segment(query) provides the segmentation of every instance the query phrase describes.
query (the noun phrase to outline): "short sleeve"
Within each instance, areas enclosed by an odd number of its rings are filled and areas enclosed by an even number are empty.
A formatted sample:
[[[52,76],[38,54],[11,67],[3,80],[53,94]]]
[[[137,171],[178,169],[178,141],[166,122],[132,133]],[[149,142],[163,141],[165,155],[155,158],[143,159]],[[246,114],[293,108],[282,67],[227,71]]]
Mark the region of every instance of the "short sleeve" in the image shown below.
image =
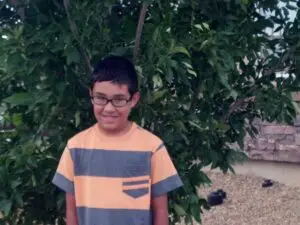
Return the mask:
[[[73,194],[74,192],[74,169],[73,162],[70,151],[67,147],[64,150],[59,162],[56,172],[53,178],[52,183],[64,191]]]
[[[183,185],[182,181],[178,174],[174,165],[164,144],[162,144],[156,148],[152,155],[151,162],[151,193],[152,191],[151,197],[153,198],[166,194],[171,191],[180,187]]]

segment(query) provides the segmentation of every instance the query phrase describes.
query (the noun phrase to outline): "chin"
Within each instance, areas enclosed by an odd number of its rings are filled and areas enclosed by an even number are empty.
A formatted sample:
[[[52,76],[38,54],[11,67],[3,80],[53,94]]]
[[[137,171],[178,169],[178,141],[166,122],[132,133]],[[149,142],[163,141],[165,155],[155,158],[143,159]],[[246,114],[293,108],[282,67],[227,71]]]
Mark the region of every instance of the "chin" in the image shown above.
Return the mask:
[[[104,124],[102,123],[100,124],[103,129],[106,130],[111,131],[116,130],[118,126],[115,124]]]
[[[122,124],[116,123],[101,123],[101,127],[105,130],[111,132],[118,132],[122,130],[123,128]]]

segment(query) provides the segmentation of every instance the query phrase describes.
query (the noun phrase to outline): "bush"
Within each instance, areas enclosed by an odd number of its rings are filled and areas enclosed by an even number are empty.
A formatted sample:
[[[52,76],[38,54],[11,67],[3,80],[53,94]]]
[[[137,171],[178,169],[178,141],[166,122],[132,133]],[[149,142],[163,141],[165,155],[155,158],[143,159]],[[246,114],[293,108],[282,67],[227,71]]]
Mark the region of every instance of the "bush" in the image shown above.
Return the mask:
[[[220,169],[224,172],[233,171],[232,163],[244,159],[243,142],[246,132],[253,136],[258,132],[252,123],[255,118],[271,121],[281,121],[292,123],[295,116],[295,110],[290,93],[299,89],[299,12],[294,20],[289,20],[290,11],[299,10],[290,0],[286,6],[279,8],[276,1],[232,1],[214,0],[169,2],[171,1],[125,1],[121,4],[112,0],[98,1],[67,1],[26,1],[26,5],[11,0],[14,12],[3,6],[1,13],[0,72],[1,127],[0,170],[0,210],[5,215],[0,221],[10,224],[45,224],[64,223],[64,195],[51,184],[58,161],[68,138],[94,123],[87,87],[92,65],[105,55],[112,54],[133,57],[139,76],[142,101],[130,117],[141,125],[159,135],[164,141],[184,182],[185,187],[170,194],[170,212],[174,222],[182,218],[189,222],[193,219],[200,221],[200,213],[208,206],[204,197],[198,196],[197,187],[211,182],[201,169],[206,166]],[[280,38],[272,38],[265,31],[268,27],[284,33]],[[276,72],[286,70],[286,78],[276,76]],[[275,15],[261,15],[259,11],[271,11]]]

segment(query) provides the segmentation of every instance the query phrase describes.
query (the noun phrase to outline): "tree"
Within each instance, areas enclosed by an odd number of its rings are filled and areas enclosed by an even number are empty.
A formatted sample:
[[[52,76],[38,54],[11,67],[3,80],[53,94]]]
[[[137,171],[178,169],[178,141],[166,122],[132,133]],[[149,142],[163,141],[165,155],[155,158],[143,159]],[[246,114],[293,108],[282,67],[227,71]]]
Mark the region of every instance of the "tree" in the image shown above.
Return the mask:
[[[5,216],[1,219],[9,224],[52,224],[56,221],[63,225],[64,211],[64,195],[50,183],[63,149],[68,138],[94,123],[87,89],[92,65],[102,57],[111,54],[128,56],[134,60],[139,76],[142,101],[131,116],[141,125],[153,131],[164,140],[184,182],[184,188],[170,194],[170,206],[173,223],[182,218],[189,222],[195,219],[200,222],[200,213],[209,208],[205,198],[197,194],[198,186],[211,183],[201,168],[209,165],[213,168],[220,168],[223,172],[234,171],[231,164],[244,159],[243,142],[246,132],[253,136],[258,132],[252,122],[257,118],[269,121],[292,123],[296,112],[290,93],[299,90],[300,41],[299,26],[300,19],[299,8],[295,0],[282,0],[283,7],[278,7],[279,1],[271,0],[216,0],[146,1],[126,0],[121,1],[105,0],[101,1],[77,0],[29,0],[2,2],[0,55],[1,121],[2,126],[0,156],[0,210]],[[273,30],[279,37],[269,33],[266,29]],[[13,10],[4,9],[8,3]],[[282,71],[286,72],[284,77],[277,74]],[[289,19],[291,13],[296,14],[295,18]]]

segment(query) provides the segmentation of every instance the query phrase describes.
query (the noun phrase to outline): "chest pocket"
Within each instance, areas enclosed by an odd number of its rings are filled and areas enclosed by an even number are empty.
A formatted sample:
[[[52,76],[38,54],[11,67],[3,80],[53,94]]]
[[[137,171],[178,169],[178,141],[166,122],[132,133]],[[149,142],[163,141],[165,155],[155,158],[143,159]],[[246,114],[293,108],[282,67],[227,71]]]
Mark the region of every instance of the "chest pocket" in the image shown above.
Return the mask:
[[[133,198],[138,198],[147,195],[149,192],[150,184],[150,180],[146,178],[142,178],[142,179],[135,181],[124,181],[122,184],[123,193],[127,194],[128,195]]]
[[[136,199],[146,195],[149,194],[150,182],[150,174],[151,154],[148,152],[141,152],[137,153],[128,154],[125,161],[123,161],[124,165],[122,188],[123,193],[131,197]]]

